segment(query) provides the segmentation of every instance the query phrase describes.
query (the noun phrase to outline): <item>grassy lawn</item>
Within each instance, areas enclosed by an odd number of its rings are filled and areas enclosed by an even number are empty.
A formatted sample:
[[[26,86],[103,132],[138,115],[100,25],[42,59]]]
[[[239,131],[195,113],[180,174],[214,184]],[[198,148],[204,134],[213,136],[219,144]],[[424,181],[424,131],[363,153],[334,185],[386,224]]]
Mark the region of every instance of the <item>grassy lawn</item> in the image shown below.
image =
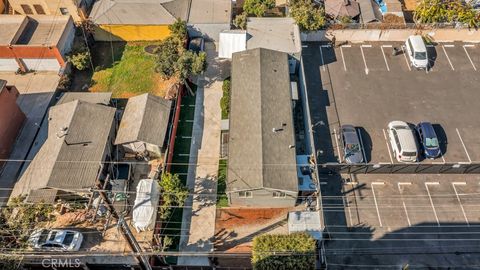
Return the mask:
[[[218,175],[217,196],[217,207],[229,207],[228,200],[226,193],[226,185],[227,165],[227,159],[223,159],[219,161]]]
[[[155,65],[155,56],[147,53],[144,50],[145,45],[150,45],[151,43],[146,44],[138,43],[133,44],[127,44],[124,48],[121,58],[110,67],[105,68],[99,67],[93,75],[92,80],[92,85],[89,91],[96,92],[113,92],[113,97],[120,98],[126,98],[145,93],[151,93],[160,96],[164,96],[166,90],[172,82],[163,80],[159,74],[154,71]]]

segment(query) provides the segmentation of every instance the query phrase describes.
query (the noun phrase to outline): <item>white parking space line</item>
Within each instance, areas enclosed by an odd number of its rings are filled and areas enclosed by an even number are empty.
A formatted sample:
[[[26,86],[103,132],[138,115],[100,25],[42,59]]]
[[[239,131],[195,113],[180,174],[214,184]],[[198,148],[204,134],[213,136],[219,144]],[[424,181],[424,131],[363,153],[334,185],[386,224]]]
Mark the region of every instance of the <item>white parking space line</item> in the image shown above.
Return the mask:
[[[444,164],[446,163],[445,159],[443,155],[443,153],[441,153],[441,157]]]
[[[320,182],[320,185],[328,185],[328,182]]]
[[[364,62],[365,70],[366,75],[368,75],[369,71],[366,61],[363,49],[364,47],[365,46],[365,47],[370,46],[371,48],[371,45],[370,45],[364,45],[360,46],[362,57]]]
[[[321,61],[323,71],[326,71],[324,58],[323,55],[323,49],[322,51],[323,46],[321,46],[319,47],[321,58],[322,63]]]
[[[391,164],[393,164],[393,160],[389,144],[387,137],[387,136],[384,129],[382,129],[385,140],[387,146],[388,152],[391,162]]]
[[[374,186],[377,185],[384,185],[384,182],[372,182],[371,184],[372,192],[374,199],[374,201],[376,209],[379,222],[380,227],[383,227],[382,220],[381,222],[381,217],[379,211],[379,209],[375,193]]]
[[[357,134],[360,140],[361,147],[364,163],[367,164],[366,153],[365,155],[365,150],[363,142],[363,139],[359,130],[355,130],[357,131]]]
[[[386,66],[387,70],[390,71],[390,69],[386,58],[384,50],[384,46],[381,46],[381,49],[382,53]]]
[[[454,190],[458,201],[462,211],[464,217],[466,222],[467,226],[470,226],[468,219],[465,212],[464,208],[462,204],[458,193],[456,187],[456,185],[466,185],[466,182],[452,182],[452,186]]]
[[[436,211],[435,206],[434,206],[432,198],[429,190],[428,185],[437,185],[440,183],[436,182],[425,182],[425,186],[428,194],[431,205],[432,208],[437,222],[438,226],[440,226],[440,224]]]
[[[472,66],[475,71],[477,71],[477,69],[475,65],[470,56],[470,55],[467,50],[466,47],[473,47],[473,45],[469,44],[467,45],[463,45],[463,48]]]
[[[341,46],[340,49],[342,61],[343,63],[344,71],[347,71],[346,65],[344,57],[343,48],[345,45],[343,46]]]
[[[456,130],[456,131],[459,138],[461,142],[465,152],[469,161],[470,164],[472,161],[466,147],[462,138],[458,129],[457,127]]]
[[[411,226],[411,222],[409,218],[408,212],[406,206],[403,196],[402,189],[401,190],[401,185],[411,185],[411,182],[398,182],[397,185],[399,190],[400,196],[401,197],[403,206],[409,226]]]
[[[334,131],[333,129],[336,144],[338,155],[339,163],[343,162],[342,161],[342,157],[338,141],[339,139],[339,137],[337,137],[336,129],[334,127]]]
[[[350,226],[353,226],[353,220],[351,211],[350,206],[350,204],[348,202],[348,196],[343,196],[342,198],[344,201],[345,206],[348,210],[349,216]],[[342,190],[345,194],[344,186],[342,186]],[[355,188],[352,184],[352,189],[355,189]],[[354,190],[352,191],[355,192]]]
[[[411,70],[411,66],[408,60],[406,55],[407,53],[405,46],[401,46],[403,53],[404,58],[406,62],[407,66],[409,70],[410,72]]]
[[[442,45],[442,48],[445,54],[450,65],[453,71],[454,70],[455,70],[451,61],[446,51],[445,47],[451,47],[448,45]]]

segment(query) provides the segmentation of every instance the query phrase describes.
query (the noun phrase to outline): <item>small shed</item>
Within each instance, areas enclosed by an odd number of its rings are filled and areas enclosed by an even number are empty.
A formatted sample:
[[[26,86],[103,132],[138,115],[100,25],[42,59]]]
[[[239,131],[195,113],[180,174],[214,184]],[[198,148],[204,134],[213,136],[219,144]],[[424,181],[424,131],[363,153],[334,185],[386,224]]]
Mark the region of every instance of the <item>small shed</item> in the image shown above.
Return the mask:
[[[312,236],[316,240],[320,241],[323,239],[322,235],[323,231],[321,223],[320,212],[308,211],[292,211],[294,212],[289,212],[288,217],[288,226],[289,234],[299,232],[305,232]]]
[[[143,94],[129,99],[123,115],[115,141],[115,145],[122,145],[126,153],[129,153],[146,157],[158,158],[161,157],[164,147],[169,124],[172,105],[171,101],[149,94]]]
[[[229,31],[224,31],[220,33],[219,37],[220,41],[219,46],[219,58],[226,58],[231,59],[233,53],[242,51],[246,50],[247,35],[245,30],[227,30]]]

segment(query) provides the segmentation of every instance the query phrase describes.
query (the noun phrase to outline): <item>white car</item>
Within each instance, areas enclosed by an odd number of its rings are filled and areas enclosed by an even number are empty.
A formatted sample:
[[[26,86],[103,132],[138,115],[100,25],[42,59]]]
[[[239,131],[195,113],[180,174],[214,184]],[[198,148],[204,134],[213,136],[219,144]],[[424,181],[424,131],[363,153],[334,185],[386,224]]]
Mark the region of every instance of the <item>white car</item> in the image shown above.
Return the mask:
[[[388,124],[388,131],[390,142],[395,158],[400,162],[416,162],[418,155],[418,147],[412,130],[406,122],[402,121],[393,121]]]
[[[52,229],[53,230],[45,229],[40,229],[33,232],[31,236],[29,237],[28,242],[32,248],[39,250],[52,251],[77,251],[80,249],[83,239],[83,235],[79,232],[70,230]]]
[[[428,69],[429,62],[428,58],[427,49],[424,41],[421,35],[413,35],[409,36],[405,43],[406,51],[410,60],[412,66],[419,69]]]

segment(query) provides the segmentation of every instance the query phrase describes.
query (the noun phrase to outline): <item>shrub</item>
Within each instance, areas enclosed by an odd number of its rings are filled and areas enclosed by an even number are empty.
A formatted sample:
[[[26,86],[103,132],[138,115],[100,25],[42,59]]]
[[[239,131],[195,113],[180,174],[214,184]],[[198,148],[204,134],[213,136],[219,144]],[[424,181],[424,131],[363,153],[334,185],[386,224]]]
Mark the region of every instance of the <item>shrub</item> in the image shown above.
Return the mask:
[[[243,9],[247,14],[254,15],[258,17],[262,17],[268,9],[274,8],[275,6],[275,0],[245,0],[244,4],[243,5]]]
[[[177,174],[164,173],[159,182],[161,189],[162,198],[161,196],[162,203],[160,207],[160,218],[165,219],[171,215],[172,206],[183,206],[188,196],[189,191],[182,183],[179,178]]]
[[[90,55],[88,51],[86,50],[82,51],[80,51],[72,53],[71,55],[67,56],[67,60],[72,63],[73,66],[78,70],[84,70],[89,68]]]
[[[255,270],[272,270],[277,269],[294,270],[298,269],[307,270],[315,268],[316,240],[306,233],[295,233],[288,235],[262,235],[258,236],[253,239],[252,254],[252,263]]]
[[[451,0],[447,1],[439,0],[421,0],[418,4],[414,12],[414,20],[418,23],[455,23],[457,22],[465,24],[471,27],[477,27],[480,20],[480,13],[477,13],[470,4],[466,3],[461,0]]]
[[[246,12],[243,12],[243,13],[236,15],[236,16],[233,22],[234,26],[241,29],[245,30],[247,25],[247,21],[248,17]]]
[[[229,106],[230,96],[230,92],[231,82],[229,78],[223,81],[222,89],[223,91],[223,95],[220,101],[222,119],[228,119],[229,115],[229,110],[230,110]]]

